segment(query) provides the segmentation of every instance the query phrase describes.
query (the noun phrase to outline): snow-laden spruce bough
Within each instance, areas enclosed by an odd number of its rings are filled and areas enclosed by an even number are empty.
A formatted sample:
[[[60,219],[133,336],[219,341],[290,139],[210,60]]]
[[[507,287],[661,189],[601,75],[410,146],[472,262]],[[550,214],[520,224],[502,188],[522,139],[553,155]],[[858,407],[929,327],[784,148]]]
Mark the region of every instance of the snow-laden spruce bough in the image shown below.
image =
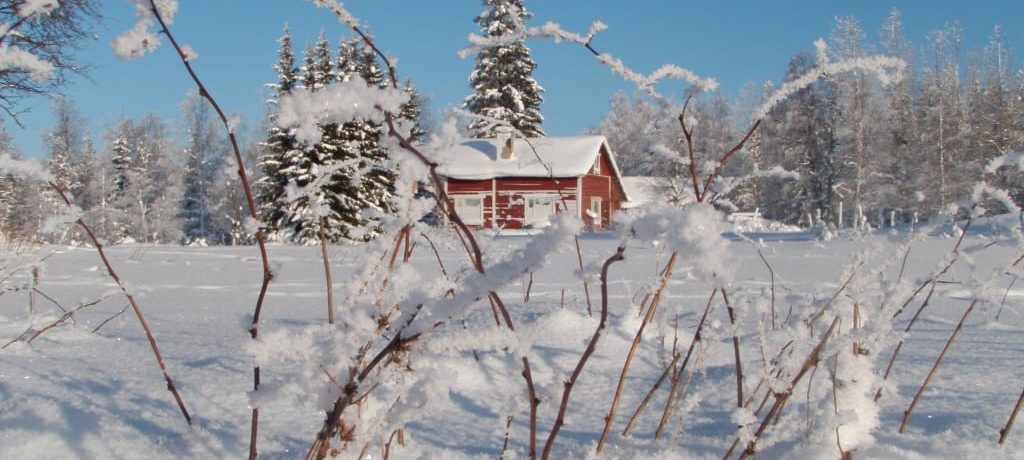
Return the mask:
[[[64,407],[17,381],[0,384],[5,441],[0,449],[19,456],[90,455],[94,451],[122,457],[237,457],[248,447],[250,457],[439,458],[475,457],[610,458],[772,457],[795,458],[1010,456],[1024,446],[1010,432],[1022,365],[1019,293],[1003,286],[1022,275],[1023,244],[1019,219],[990,219],[1002,231],[989,236],[969,233],[971,222],[932,227],[957,238],[933,238],[927,231],[826,244],[849,255],[815,258],[817,242],[778,244],[727,238],[721,213],[709,204],[721,190],[721,169],[737,154],[773,105],[825,73],[859,69],[898,79],[903,63],[882,57],[845,62],[822,61],[810,74],[783,88],[760,110],[747,134],[718,158],[696,158],[685,107],[678,120],[684,141],[673,149],[686,166],[695,202],[681,207],[651,206],[619,217],[616,240],[579,239],[580,221],[560,214],[541,233],[521,241],[470,232],[439,187],[433,202],[399,186],[393,201],[398,213],[382,217],[382,235],[364,246],[349,248],[337,324],[309,314],[267,310],[278,319],[261,326],[259,308],[278,289],[289,297],[272,308],[318,300],[289,285],[317,272],[303,265],[301,248],[280,248],[290,258],[275,271],[290,282],[272,283],[268,251],[261,245],[263,275],[256,314],[245,317],[244,331],[190,317],[169,342],[172,370],[182,387],[198,426],[182,432],[164,392],[145,387],[145,372],[88,352],[62,356],[83,341],[105,351],[130,347],[68,329],[43,345],[13,341],[0,362],[44,378],[49,368],[67,382],[44,382],[74,402]],[[405,96],[398,88],[380,90],[351,81],[321,89],[316,99],[301,90],[281,101],[280,122],[315,142],[317,124],[359,115],[385,125],[399,184],[440,181],[435,170],[458,139],[453,121],[423,146],[413,146],[393,116]],[[994,381],[969,363],[939,368],[940,343],[956,348],[952,334],[978,305],[974,319],[1006,305],[1013,314],[975,329],[1007,348],[986,362],[1011,364],[981,369],[1006,380]],[[654,85],[666,76],[707,88],[715,83],[678,66],[667,66],[646,77],[628,68],[621,59],[597,51],[591,42],[604,27],[597,22],[586,35],[570,33],[553,23],[531,29],[518,22],[519,38],[547,37],[582,45],[613,71],[659,99]],[[141,22],[117,41],[118,54],[133,58],[155,49],[178,7],[176,0],[136,1]],[[916,432],[906,401],[928,369],[928,381],[951,380],[944,390],[985,395],[989,399],[956,398],[930,410],[946,418],[946,431],[930,422]],[[159,424],[140,429],[146,418],[125,425],[156,440],[127,435],[140,445],[117,446],[118,433],[98,433],[113,446],[104,451],[91,445],[88,418],[138,417],[133,411],[160,412]],[[87,405],[94,395],[102,406],[119,406],[121,390],[83,379],[92,366],[69,363],[69,357],[111,370],[104,378],[129,380],[126,388],[143,393],[123,409]],[[226,272],[231,296],[220,300],[237,308],[258,284]],[[375,48],[358,19],[336,1],[316,0]],[[4,267],[5,295],[18,284],[38,259]],[[425,226],[420,220],[437,205],[451,222],[443,228]],[[1013,204],[1004,193],[981,180],[975,196]],[[4,333],[45,321],[29,317],[0,320]],[[529,303],[517,297],[525,275],[541,280]],[[0,158],[3,172],[42,174],[21,162]],[[583,280],[596,287],[593,316],[585,314]],[[989,167],[1024,169],[1019,154],[1009,154]],[[195,54],[173,42],[190,74],[201,84],[189,63]],[[917,343],[912,315],[930,323]],[[975,342],[964,347],[984,362],[985,345]],[[53,406],[59,414],[52,422],[68,428],[51,430],[44,422]],[[898,342],[912,344],[909,358],[897,359]],[[495,43],[473,36],[470,51]],[[208,358],[223,341],[237,346]],[[144,309],[163,294],[141,295]],[[908,434],[896,435],[897,419],[910,426]],[[10,403],[15,392],[30,395],[27,402]],[[222,378],[238,390],[234,395],[218,385]],[[58,356],[32,356],[45,346]],[[930,434],[968,439],[927,440]],[[51,444],[39,432],[62,438]],[[254,374],[254,385],[238,383]]]

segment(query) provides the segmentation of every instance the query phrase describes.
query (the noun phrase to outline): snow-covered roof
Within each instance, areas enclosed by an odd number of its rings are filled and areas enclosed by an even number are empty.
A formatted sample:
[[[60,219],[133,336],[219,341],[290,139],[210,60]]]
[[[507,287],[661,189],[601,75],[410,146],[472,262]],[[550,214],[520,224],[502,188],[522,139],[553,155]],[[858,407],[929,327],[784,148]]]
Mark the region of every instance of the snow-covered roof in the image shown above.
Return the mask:
[[[585,175],[593,165],[602,146],[606,146],[606,151],[610,151],[603,136],[576,136],[572,137],[551,137],[526,139],[518,138],[513,139],[513,157],[508,160],[497,158],[504,143],[496,139],[471,139],[459,143],[450,157],[453,161],[438,168],[439,173],[452,179],[480,180],[501,177],[577,177]],[[616,176],[618,176],[618,169],[613,157],[608,155]]]

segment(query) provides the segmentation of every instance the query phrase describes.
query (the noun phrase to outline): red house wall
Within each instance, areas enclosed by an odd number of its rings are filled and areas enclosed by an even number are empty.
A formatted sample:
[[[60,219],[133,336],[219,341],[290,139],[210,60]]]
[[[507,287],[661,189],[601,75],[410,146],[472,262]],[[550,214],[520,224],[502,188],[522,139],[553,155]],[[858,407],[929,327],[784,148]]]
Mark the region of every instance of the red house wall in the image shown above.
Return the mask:
[[[498,228],[519,229],[524,228],[525,214],[525,196],[532,193],[557,194],[561,193],[565,200],[576,201],[576,178],[551,179],[547,178],[497,178],[493,180],[469,180],[447,179],[447,190],[450,197],[462,194],[476,195],[485,194],[484,205],[484,228]]]
[[[532,193],[557,194],[561,193],[565,200],[575,201],[584,223],[590,230],[608,229],[611,217],[620,207],[625,198],[621,185],[615,177],[607,151],[602,146],[599,157],[600,172],[596,173],[593,166],[583,178],[501,178],[481,180],[469,180],[447,179],[447,191],[450,196],[465,194],[485,196],[483,206],[484,228],[497,228],[520,229],[524,227],[525,215],[525,197]],[[590,218],[586,212],[590,207],[590,197],[600,197],[602,202],[600,221]],[[582,185],[581,196],[577,196],[577,183]]]

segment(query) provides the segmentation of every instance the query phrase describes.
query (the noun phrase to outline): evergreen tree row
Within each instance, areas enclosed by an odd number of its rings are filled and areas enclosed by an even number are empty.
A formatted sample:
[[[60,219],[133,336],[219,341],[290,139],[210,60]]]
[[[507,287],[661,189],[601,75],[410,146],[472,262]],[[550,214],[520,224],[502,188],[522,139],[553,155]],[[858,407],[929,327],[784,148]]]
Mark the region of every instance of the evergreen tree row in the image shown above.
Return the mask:
[[[383,127],[370,120],[355,119],[342,123],[329,123],[321,126],[323,136],[319,143],[308,145],[298,142],[292,129],[279,128],[271,122],[260,163],[264,178],[257,183],[262,223],[277,240],[307,244],[319,241],[321,228],[330,241],[367,240],[375,235],[380,215],[392,212],[391,197],[394,190],[394,174],[389,162],[390,152],[380,143]],[[385,88],[392,84],[384,67],[375,54],[357,37],[343,40],[333,52],[324,33],[313,45],[304,48],[302,66],[297,66],[288,28],[280,39],[279,57],[274,66],[279,81],[271,85],[275,97],[269,102],[273,110],[280,98],[299,88],[315,92],[335,82],[362,82],[371,87]],[[424,134],[419,124],[421,99],[414,88],[407,81],[404,87],[411,97],[399,115],[411,128],[412,141],[417,142]]]

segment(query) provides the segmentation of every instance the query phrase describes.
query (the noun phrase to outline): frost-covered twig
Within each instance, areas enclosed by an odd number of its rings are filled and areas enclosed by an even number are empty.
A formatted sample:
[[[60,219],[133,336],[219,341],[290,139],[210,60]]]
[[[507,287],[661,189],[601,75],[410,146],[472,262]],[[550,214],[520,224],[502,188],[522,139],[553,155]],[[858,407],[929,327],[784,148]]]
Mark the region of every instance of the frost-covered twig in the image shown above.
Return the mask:
[[[4,43],[9,36],[19,33],[16,30],[36,16],[47,14],[58,8],[58,2],[54,0],[27,0],[17,7],[18,18],[12,25],[0,24],[0,70],[25,70],[34,81],[40,82],[52,79],[54,72],[54,66],[50,62],[46,62],[30,52],[20,48],[14,48]]]
[[[788,384],[786,390],[780,393],[775,394],[775,402],[755,432],[752,439],[748,442],[744,451],[740,454],[739,459],[743,460],[755,454],[757,443],[766,430],[770,422],[779,416],[782,408],[791,396],[793,390],[808,371],[819,362],[821,353],[828,342],[841,317],[836,316],[818,344],[813,349],[804,361],[800,369]]]
[[[892,320],[902,313],[911,300],[927,285],[930,285],[928,293],[920,306],[910,320],[904,330],[904,336],[908,334],[926,307],[928,306],[938,284],[939,278],[945,274],[959,259],[960,253],[960,249],[968,230],[974,219],[969,217],[961,231],[961,235],[952,250],[947,263],[917,289],[896,313],[892,316]],[[883,381],[887,380],[905,341],[904,337],[897,344],[889,360],[882,378]],[[874,401],[878,401],[881,397],[882,391],[880,387],[874,397]]]
[[[254,221],[258,220],[257,209],[254,197],[239,145],[234,131],[234,127],[215,99],[210,93],[194,70],[190,62],[194,56],[179,45],[168,26],[169,22],[177,10],[177,0],[148,0],[148,8],[152,18],[142,13],[143,18],[133,30],[140,31],[145,36],[153,18],[157,21],[162,32],[168,39],[179,56],[187,72],[199,90],[199,94],[209,102],[225,128],[236,160],[237,170],[251,217]],[[261,257],[263,271],[262,282],[249,330],[252,340],[256,340],[258,336],[261,312],[269,284],[274,276],[270,266],[263,229],[259,227],[255,236]],[[249,458],[254,459],[257,453],[256,444],[258,429],[259,407],[254,405],[251,414],[251,429]],[[258,392],[260,384],[260,367],[254,364],[253,377],[253,389]],[[145,11],[144,0],[137,0],[137,9]],[[151,51],[155,45],[146,45],[141,49]],[[164,14],[169,15],[165,20]]]
[[[565,381],[560,405],[550,433],[543,450],[542,459],[548,460],[555,441],[564,423],[565,414],[568,406],[571,394],[577,380],[590,357],[594,352],[601,335],[607,324],[609,304],[608,287],[608,272],[611,265],[624,259],[625,244],[618,247],[615,253],[604,262],[601,272],[601,314],[599,323],[595,331],[568,380]]]
[[[79,217],[76,222],[85,232],[93,244],[110,277],[115,282],[126,297],[142,327],[164,377],[168,389],[172,394],[187,423],[192,424],[191,417],[168,371],[154,335],[147,322],[135,297],[125,286],[109,261],[101,244],[90,227]],[[53,182],[49,182],[50,186],[69,207],[72,205],[65,192]]]

